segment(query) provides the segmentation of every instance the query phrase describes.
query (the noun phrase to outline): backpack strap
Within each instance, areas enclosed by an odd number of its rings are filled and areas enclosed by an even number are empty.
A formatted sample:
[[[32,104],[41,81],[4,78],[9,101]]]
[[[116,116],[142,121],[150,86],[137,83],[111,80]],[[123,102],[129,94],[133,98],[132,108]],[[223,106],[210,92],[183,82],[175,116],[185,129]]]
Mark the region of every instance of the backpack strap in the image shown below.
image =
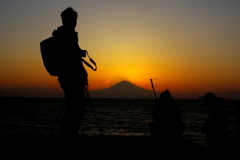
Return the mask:
[[[86,52],[86,53],[91,63],[95,65],[95,68],[91,67],[93,66],[91,65],[86,61],[83,59],[82,60],[85,64],[86,65],[94,71],[98,70],[97,69],[97,66],[94,60],[91,58],[90,57],[87,51]]]

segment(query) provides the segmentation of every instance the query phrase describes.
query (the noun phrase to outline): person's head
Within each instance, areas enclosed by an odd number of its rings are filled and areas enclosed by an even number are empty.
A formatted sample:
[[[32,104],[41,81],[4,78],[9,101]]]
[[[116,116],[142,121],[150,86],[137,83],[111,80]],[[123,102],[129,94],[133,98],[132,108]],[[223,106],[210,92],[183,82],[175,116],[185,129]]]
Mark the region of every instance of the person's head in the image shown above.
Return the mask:
[[[64,10],[61,14],[62,22],[64,26],[75,29],[77,22],[78,15],[76,11],[73,10],[73,8],[69,7],[68,8]]]
[[[206,93],[205,97],[204,95],[205,104],[208,109],[212,109],[216,107],[218,100],[218,99],[215,94],[214,94],[210,92],[209,92],[207,93]]]
[[[159,98],[163,99],[167,99],[166,100],[171,98],[171,94],[169,90],[164,90],[166,91],[162,92]]]

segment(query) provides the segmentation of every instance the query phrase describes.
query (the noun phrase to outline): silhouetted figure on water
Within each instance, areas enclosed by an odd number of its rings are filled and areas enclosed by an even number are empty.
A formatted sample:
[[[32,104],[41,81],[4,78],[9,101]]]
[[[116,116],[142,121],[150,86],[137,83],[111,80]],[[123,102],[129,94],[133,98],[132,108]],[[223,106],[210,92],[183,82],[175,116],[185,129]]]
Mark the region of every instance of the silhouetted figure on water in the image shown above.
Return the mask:
[[[79,47],[78,42],[78,33],[74,31],[77,24],[78,13],[70,7],[61,13],[61,16],[63,25],[52,32],[53,37],[57,39],[60,52],[58,56],[62,56],[63,61],[60,75],[58,76],[58,80],[62,89],[64,90],[65,96],[66,108],[62,118],[60,129],[60,135],[77,135],[80,127],[82,123],[85,110],[85,86],[89,84],[87,79],[88,75],[83,65],[82,61],[82,57],[85,57],[83,50]]]
[[[221,151],[225,152],[227,148],[228,142],[228,118],[227,113],[222,106],[220,98],[216,97],[216,95],[210,92],[206,94],[204,98],[206,107],[209,111],[209,114],[206,120],[206,122],[203,126],[202,129],[202,133],[205,134],[206,134],[206,136],[208,147],[210,151],[216,151],[220,153],[221,153]]]
[[[169,91],[167,90],[163,92],[162,92],[160,96],[156,101],[153,107],[152,111],[152,115],[153,121],[149,123],[150,132],[152,136],[159,136],[166,140],[173,140],[173,141],[180,138],[182,133],[184,129],[184,125],[182,121],[180,111],[178,107],[178,105],[172,97]]]
[[[171,93],[167,90],[163,92],[162,92],[160,96],[156,101],[152,109],[152,117],[153,121],[149,123],[149,127],[151,136],[155,138],[156,142],[156,146],[161,144],[161,149],[163,149],[167,151],[178,151],[175,153],[184,153],[182,154],[196,153],[201,154],[201,157],[205,155],[206,151],[205,147],[204,147],[193,142],[182,137],[182,134],[185,128],[185,124],[183,123],[180,110],[176,101],[172,98]]]

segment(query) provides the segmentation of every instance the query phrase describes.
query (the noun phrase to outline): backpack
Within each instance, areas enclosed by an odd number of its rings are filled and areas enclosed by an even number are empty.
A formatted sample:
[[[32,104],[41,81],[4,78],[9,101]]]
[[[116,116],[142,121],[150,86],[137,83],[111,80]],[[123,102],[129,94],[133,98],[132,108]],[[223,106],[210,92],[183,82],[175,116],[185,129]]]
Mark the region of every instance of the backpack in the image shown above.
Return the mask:
[[[63,59],[61,53],[57,39],[54,37],[50,37],[40,42],[40,49],[42,57],[42,58],[45,68],[50,75],[53,76],[59,76],[61,71]],[[81,50],[87,53],[85,54],[89,57],[91,64],[92,62],[95,66],[95,69],[87,62],[83,59],[82,60],[85,64],[93,70],[96,71],[97,69],[96,63],[90,57],[87,51],[83,50]]]

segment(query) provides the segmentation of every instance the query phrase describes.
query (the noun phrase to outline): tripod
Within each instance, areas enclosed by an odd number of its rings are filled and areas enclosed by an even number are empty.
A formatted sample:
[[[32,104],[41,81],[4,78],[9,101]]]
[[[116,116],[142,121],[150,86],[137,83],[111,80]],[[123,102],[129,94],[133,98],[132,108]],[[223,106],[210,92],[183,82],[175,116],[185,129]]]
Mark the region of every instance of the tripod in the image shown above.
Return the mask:
[[[90,96],[86,87],[84,87],[85,91],[91,107],[94,117],[98,126],[101,137],[103,135],[102,132],[102,130],[99,124],[99,122],[97,118],[96,114],[93,108],[93,105],[92,105]],[[64,105],[63,105],[59,115],[56,122],[54,126],[54,128],[51,134],[52,135],[53,135],[56,129],[56,127],[59,121],[60,121],[60,117],[61,118],[63,113],[65,109],[65,105],[66,106],[64,102]],[[83,127],[83,122],[82,124],[82,129]],[[83,128],[82,130],[84,131]]]
[[[96,114],[93,108],[93,105],[92,105],[90,96],[86,87],[85,86],[85,91],[89,101],[92,111],[94,116],[99,129],[100,134],[102,137],[102,130],[99,124],[99,122],[97,118]]]
[[[65,107],[66,103],[65,102],[62,106],[62,108],[56,122],[54,126],[54,128],[51,134],[52,135],[53,135],[56,129],[56,127],[58,123],[59,122],[62,115],[65,109]]]

